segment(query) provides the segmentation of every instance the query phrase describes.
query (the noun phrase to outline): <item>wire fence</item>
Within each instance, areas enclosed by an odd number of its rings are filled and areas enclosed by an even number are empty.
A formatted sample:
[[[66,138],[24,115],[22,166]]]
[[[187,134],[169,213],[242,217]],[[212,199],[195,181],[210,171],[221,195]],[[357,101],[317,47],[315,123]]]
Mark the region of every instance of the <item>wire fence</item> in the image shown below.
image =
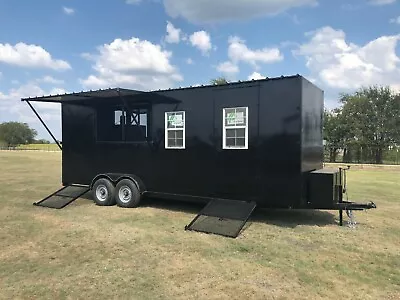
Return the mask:
[[[324,151],[324,162],[350,163],[363,164],[377,164],[396,165],[400,165],[400,147],[388,147],[384,149],[380,149],[376,146],[360,147],[362,146],[351,146],[344,149],[325,146]]]
[[[2,146],[0,146],[0,151],[36,151],[41,152],[39,151],[46,152],[59,152],[61,151],[57,145],[55,144],[36,144],[38,145],[33,144],[31,145],[22,145],[14,147]]]

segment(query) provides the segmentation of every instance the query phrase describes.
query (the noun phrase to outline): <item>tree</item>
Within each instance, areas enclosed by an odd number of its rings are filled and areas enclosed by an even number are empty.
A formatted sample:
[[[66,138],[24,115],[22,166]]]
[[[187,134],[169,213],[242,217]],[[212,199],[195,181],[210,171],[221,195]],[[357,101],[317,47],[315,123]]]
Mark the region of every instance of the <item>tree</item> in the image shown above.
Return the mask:
[[[381,87],[373,86],[366,88],[361,88],[353,94],[342,94],[340,100],[343,105],[341,109],[341,113],[346,123],[347,132],[351,132],[353,144],[356,144],[363,149],[369,149],[373,156],[375,163],[383,163],[383,153],[390,145],[400,144],[400,96],[393,93],[389,87]]]
[[[6,122],[0,124],[0,139],[9,147],[14,147],[21,144],[28,144],[33,142],[35,137],[36,137],[37,133],[35,129],[31,129],[26,123],[14,122]]]
[[[36,140],[33,140],[32,143],[35,144],[50,144],[50,141],[49,141],[45,139],[40,139]]]
[[[227,78],[222,77],[218,77],[218,78],[213,79],[209,82],[212,84],[217,85],[221,85],[229,83],[226,79]]]
[[[326,145],[329,150],[329,162],[335,162],[336,160],[337,154],[342,145],[342,136],[339,130],[340,126],[338,115],[333,111],[324,110],[324,115],[323,130],[324,138],[325,142],[326,140]]]
[[[342,114],[341,108],[338,108],[331,111],[324,110],[324,118],[323,127],[324,139],[327,143],[326,145],[329,149],[329,162],[336,162],[337,154],[340,149],[346,150],[351,142],[354,138],[349,130],[348,123],[346,116]]]

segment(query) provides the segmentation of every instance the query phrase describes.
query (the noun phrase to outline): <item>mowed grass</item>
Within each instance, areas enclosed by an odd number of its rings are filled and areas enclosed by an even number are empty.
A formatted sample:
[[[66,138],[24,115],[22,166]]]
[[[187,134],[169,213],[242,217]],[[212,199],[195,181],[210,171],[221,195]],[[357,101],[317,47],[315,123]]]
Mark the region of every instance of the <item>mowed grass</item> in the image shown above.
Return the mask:
[[[16,148],[19,150],[33,150],[52,151],[60,151],[58,145],[53,143],[54,144],[34,144],[20,145]]]
[[[41,153],[0,151],[0,299],[266,299],[400,299],[400,168],[351,170],[348,174],[350,200],[375,201],[377,209],[364,212],[356,212],[357,228],[337,226],[337,212],[323,211],[257,211],[239,237],[234,239],[183,230],[202,207],[198,205],[150,200],[135,209],[95,206],[91,200],[80,199],[60,211],[33,206],[32,203],[48,195],[61,185],[61,153]]]

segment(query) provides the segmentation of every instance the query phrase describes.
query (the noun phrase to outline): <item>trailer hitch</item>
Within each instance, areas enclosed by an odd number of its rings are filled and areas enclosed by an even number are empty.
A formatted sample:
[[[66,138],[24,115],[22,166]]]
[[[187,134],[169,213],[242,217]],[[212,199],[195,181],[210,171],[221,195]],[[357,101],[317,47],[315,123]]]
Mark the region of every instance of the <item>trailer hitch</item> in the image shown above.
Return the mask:
[[[371,202],[364,204],[357,203],[351,202],[345,202],[342,204],[346,204],[346,208],[345,208],[348,219],[348,221],[347,223],[349,228],[355,228],[357,223],[356,222],[354,212],[356,210],[362,210],[376,208],[376,204],[375,203],[371,201]],[[340,225],[342,226],[342,222]]]

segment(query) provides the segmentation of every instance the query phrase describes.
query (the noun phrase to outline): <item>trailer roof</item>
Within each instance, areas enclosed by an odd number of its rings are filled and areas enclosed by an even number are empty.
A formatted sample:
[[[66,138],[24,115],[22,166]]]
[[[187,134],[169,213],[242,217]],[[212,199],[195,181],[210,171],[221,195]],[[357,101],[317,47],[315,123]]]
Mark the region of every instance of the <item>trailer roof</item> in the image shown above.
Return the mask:
[[[113,88],[93,90],[52,95],[22,98],[21,101],[50,102],[56,103],[73,102],[83,102],[87,103],[89,101],[103,99],[105,100],[114,98],[125,97],[139,101],[145,99],[152,102],[180,102],[169,97],[159,95],[158,92],[161,92],[177,90],[194,89],[212,87],[231,86],[255,82],[285,79],[299,77],[302,75],[296,74],[297,75],[275,77],[273,78],[267,78],[262,79],[232,82],[225,84],[218,85],[212,84],[196,86],[173,88],[160,90],[144,91],[121,88]]]
[[[110,88],[108,89],[102,89],[91,91],[93,90],[77,92],[61,94],[50,95],[33,97],[23,98],[22,97],[21,101],[28,101],[49,102],[59,102],[57,103],[65,102],[85,100],[97,98],[110,98],[122,96],[131,96],[143,93],[142,91],[126,89],[118,88]]]
[[[126,89],[122,88],[110,88],[108,89],[103,89],[77,92],[53,95],[26,98],[22,98],[21,101],[45,102],[60,103],[68,103],[85,104],[97,102],[110,103],[115,103],[115,99],[123,98],[130,101],[145,103],[177,103],[181,101],[165,96],[159,94],[155,92],[147,92],[135,90]]]

